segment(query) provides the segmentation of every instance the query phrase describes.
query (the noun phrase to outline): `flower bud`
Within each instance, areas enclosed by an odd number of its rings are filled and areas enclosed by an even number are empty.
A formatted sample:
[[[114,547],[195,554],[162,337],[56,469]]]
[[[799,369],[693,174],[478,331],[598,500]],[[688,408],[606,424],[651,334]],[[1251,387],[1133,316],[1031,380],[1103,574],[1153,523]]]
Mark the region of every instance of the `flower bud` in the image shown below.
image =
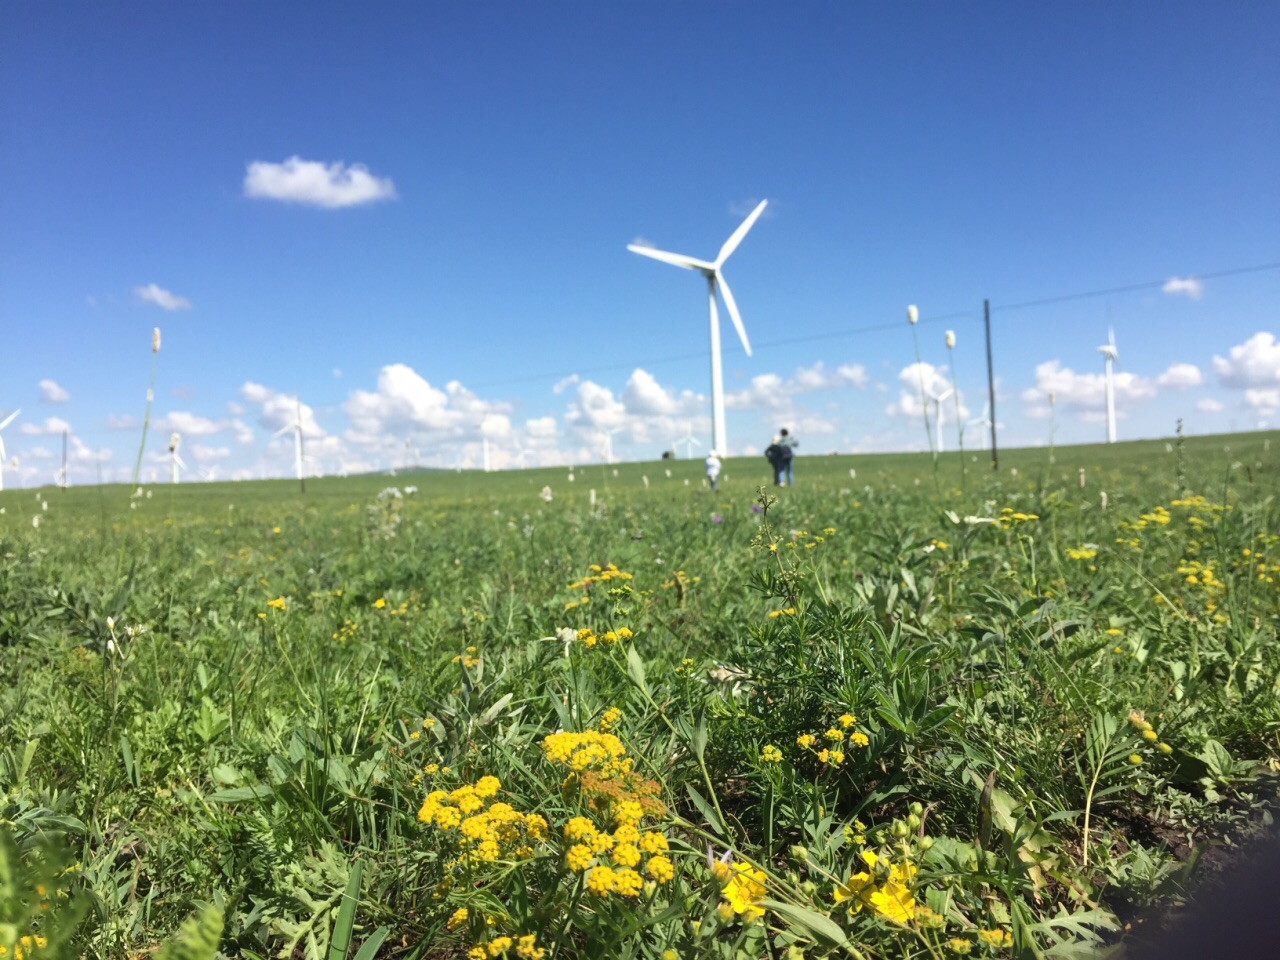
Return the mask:
[[[922,851],[927,851],[933,846],[934,842],[933,838],[927,835],[918,838],[917,843],[918,848]]]
[[[907,819],[907,824],[910,829],[914,830],[919,828],[921,822],[921,818],[914,814],[910,814]]]
[[[910,829],[905,821],[895,820],[892,826],[892,835],[896,838],[905,838],[908,834]]]
[[[160,348],[160,329],[157,327],[153,329],[152,342],[152,347],[153,353],[157,353]]]
[[[908,306],[907,311],[907,316],[908,322],[912,325],[918,324],[918,310],[917,306],[913,304]]]
[[[790,847],[790,854],[793,859],[799,861],[803,861],[807,860],[809,853],[806,847],[800,844],[795,844]]]
[[[946,347],[949,349],[953,349],[956,342],[956,337],[954,331],[950,330],[947,330],[945,336]]]
[[[923,815],[923,806],[919,801],[910,803],[909,808],[910,813],[918,817]]]

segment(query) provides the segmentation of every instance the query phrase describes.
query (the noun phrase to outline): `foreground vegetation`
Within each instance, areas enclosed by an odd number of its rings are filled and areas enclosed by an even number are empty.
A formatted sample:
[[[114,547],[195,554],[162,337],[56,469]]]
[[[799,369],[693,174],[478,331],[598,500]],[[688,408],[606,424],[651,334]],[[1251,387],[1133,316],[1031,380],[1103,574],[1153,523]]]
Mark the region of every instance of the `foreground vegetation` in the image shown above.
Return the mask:
[[[800,459],[796,489],[758,493],[764,461],[727,461],[718,497],[703,489],[697,464],[683,462],[480,475],[315,480],[303,498],[286,482],[5,492],[0,503],[0,869],[0,946],[14,955],[142,956],[188,921],[169,956],[300,957],[536,958],[1086,956],[1150,907],[1176,900],[1204,868],[1203,852],[1244,837],[1276,793],[1280,516],[1269,436],[1256,435],[1092,448],[1014,452],[996,473],[970,456]]]

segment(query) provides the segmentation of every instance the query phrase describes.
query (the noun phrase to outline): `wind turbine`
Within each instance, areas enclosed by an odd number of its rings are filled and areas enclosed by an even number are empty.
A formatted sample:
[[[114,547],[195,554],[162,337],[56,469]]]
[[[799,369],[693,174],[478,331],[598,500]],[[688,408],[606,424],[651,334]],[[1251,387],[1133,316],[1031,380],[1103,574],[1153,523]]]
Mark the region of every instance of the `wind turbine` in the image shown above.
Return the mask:
[[[686,459],[692,458],[692,447],[702,445],[692,434],[691,422],[687,427],[687,431],[686,436],[673,441],[673,449],[678,445],[682,443],[686,445]]]
[[[1116,443],[1116,433],[1113,372],[1113,363],[1118,358],[1113,329],[1109,327],[1108,334],[1108,344],[1098,347],[1098,352],[1102,353],[1105,359],[1105,387],[1107,430],[1107,443]]]
[[[290,431],[294,431],[295,447],[295,466],[296,474],[300,484],[300,491],[305,494],[305,480],[303,466],[304,455],[303,450],[303,435],[302,418],[300,404],[300,398],[296,398],[296,419],[294,424],[284,426],[274,433],[272,437],[278,437]]]
[[[616,428],[602,430],[604,442],[604,454],[606,463],[611,464],[615,462],[613,450],[612,439],[613,435],[623,431],[621,426]]]
[[[976,426],[985,429],[989,429],[991,425],[990,416],[990,406],[989,401],[984,405],[981,417],[967,421],[965,427],[966,435],[969,428]]]
[[[175,432],[171,436],[169,445],[170,471],[170,477],[171,483],[176,484],[180,482],[180,469],[187,469],[186,465],[182,460],[178,453],[178,449],[181,439],[180,434]]]
[[[762,200],[724,244],[714,262],[710,262],[634,244],[628,245],[628,250],[672,265],[702,273],[707,281],[710,328],[712,425],[712,446],[719,454],[726,455],[727,449],[719,322],[716,298],[718,288],[747,356],[751,356],[751,348],[735,301],[722,273],[724,263],[737,247],[766,207],[768,200]]]
[[[950,386],[939,392],[929,391],[929,398],[935,405],[935,448],[940,454],[943,450],[942,415],[942,402],[954,393]]]
[[[0,491],[3,491],[3,472],[7,455],[5,449],[2,432],[19,416],[20,409],[14,411],[0,423]]]

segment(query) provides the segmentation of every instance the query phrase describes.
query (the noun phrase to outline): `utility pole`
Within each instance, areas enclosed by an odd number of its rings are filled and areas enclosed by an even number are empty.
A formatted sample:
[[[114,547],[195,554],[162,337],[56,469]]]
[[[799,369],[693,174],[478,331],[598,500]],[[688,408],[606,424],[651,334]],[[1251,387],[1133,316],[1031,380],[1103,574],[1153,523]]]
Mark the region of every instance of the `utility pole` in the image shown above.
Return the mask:
[[[984,299],[984,319],[990,414],[991,446],[992,470],[998,470],[997,432],[996,424],[997,420],[996,401],[994,382],[992,354],[989,299]]]

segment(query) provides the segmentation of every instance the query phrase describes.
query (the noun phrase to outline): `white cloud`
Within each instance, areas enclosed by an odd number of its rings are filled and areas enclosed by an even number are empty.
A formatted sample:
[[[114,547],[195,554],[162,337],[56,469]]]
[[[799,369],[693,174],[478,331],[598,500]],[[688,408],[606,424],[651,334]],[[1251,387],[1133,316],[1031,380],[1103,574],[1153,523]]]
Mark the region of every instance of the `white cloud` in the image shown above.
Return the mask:
[[[58,404],[69,402],[71,398],[70,393],[51,379],[42,379],[39,383],[40,398],[43,402]]]
[[[164,433],[179,433],[186,437],[202,437],[222,430],[222,425],[211,420],[183,410],[174,410],[156,421],[156,429]]]
[[[1219,401],[1215,399],[1206,397],[1199,400],[1196,404],[1196,409],[1202,412],[1213,413],[1220,412],[1224,409],[1224,405]]]
[[[1256,334],[1243,343],[1230,348],[1227,358],[1215,355],[1212,362],[1214,371],[1224,386],[1239,389],[1280,385],[1280,344],[1273,333],[1263,331]]]
[[[953,388],[945,366],[934,366],[925,361],[908,365],[899,372],[899,380],[903,385],[897,400],[885,409],[890,416],[900,416],[914,419],[922,417],[922,387],[925,394],[931,417],[934,409],[932,396],[946,393]],[[956,400],[949,395],[942,405],[942,418],[945,423],[955,418]],[[967,418],[970,414],[961,390],[959,408],[961,418]]]
[[[1280,388],[1249,388],[1244,391],[1245,402],[1256,411],[1259,415],[1268,417],[1280,412]]]
[[[191,446],[191,455],[194,460],[202,464],[214,462],[225,459],[231,455],[231,450],[227,447],[214,447],[197,443]]]
[[[295,155],[280,163],[257,161],[248,164],[243,185],[244,196],[262,198],[332,209],[353,206],[395,198],[396,192],[392,179],[375,177],[363,164],[345,165],[339,162],[328,164],[316,161],[306,161]]]
[[[579,383],[580,379],[579,375],[575,373],[563,378],[552,386],[552,392],[558,395],[564,392],[566,389]]]
[[[861,388],[867,384],[868,379],[864,366],[857,364],[843,364],[832,370],[827,370],[821,360],[809,367],[798,368],[790,378],[784,379],[776,373],[765,373],[752,378],[750,386],[742,390],[730,392],[725,399],[726,407],[733,409],[768,409],[775,410],[787,408],[795,395],[821,390],[850,386]]]
[[[300,402],[297,396],[282,393],[263,385],[248,381],[240,387],[239,395],[242,400],[259,407],[259,425],[271,431],[294,425],[300,417],[304,436],[321,437],[327,434],[315,420],[314,411],[309,405]],[[244,425],[236,421],[232,427],[239,435],[243,435]]]
[[[109,430],[129,430],[136,429],[139,424],[137,418],[131,415],[120,415],[108,414],[106,418],[106,425]]]
[[[20,425],[19,430],[22,434],[30,436],[47,435],[57,435],[71,431],[71,425],[59,417],[49,417],[39,424],[27,422]]]
[[[396,363],[385,366],[380,370],[375,391],[353,390],[342,406],[351,423],[345,434],[346,439],[384,457],[392,456],[397,447],[402,451],[405,437],[413,437],[413,444],[430,448],[436,458],[458,453],[460,446],[474,441],[478,451],[481,431],[492,442],[499,439],[515,441],[509,417],[510,407],[507,403],[483,400],[455,380],[440,389],[432,385],[408,365]]]
[[[1186,388],[1200,385],[1203,381],[1202,373],[1197,366],[1187,363],[1172,363],[1169,368],[1157,377],[1156,384],[1161,387]]]
[[[693,414],[702,407],[704,401],[702,397],[690,390],[685,390],[678,394],[672,390],[662,387],[653,376],[641,368],[636,368],[625,385],[621,398],[628,414],[639,416],[685,416]]]
[[[108,448],[92,449],[78,437],[71,436],[68,451],[68,462],[74,464],[99,464],[109,462],[113,457],[112,451]]]
[[[152,303],[167,311],[186,310],[191,309],[192,305],[189,300],[160,287],[153,282],[145,286],[134,287],[135,294],[140,301]]]
[[[1105,375],[1101,373],[1078,373],[1062,366],[1061,361],[1053,360],[1036,365],[1036,386],[1023,391],[1020,398],[1028,405],[1026,416],[1035,419],[1048,418],[1048,394],[1053,393],[1057,407],[1072,409],[1084,420],[1105,410]],[[1149,400],[1156,395],[1156,381],[1129,372],[1122,371],[1112,373],[1116,402]]]
[[[229,423],[229,428],[232,432],[237,443],[244,445],[248,445],[254,443],[255,435],[252,429],[240,419],[236,418]]]
[[[1162,286],[1162,291],[1168,295],[1177,296],[1185,296],[1193,300],[1199,300],[1203,293],[1203,282],[1194,277],[1181,278],[1176,276],[1168,279]]]

